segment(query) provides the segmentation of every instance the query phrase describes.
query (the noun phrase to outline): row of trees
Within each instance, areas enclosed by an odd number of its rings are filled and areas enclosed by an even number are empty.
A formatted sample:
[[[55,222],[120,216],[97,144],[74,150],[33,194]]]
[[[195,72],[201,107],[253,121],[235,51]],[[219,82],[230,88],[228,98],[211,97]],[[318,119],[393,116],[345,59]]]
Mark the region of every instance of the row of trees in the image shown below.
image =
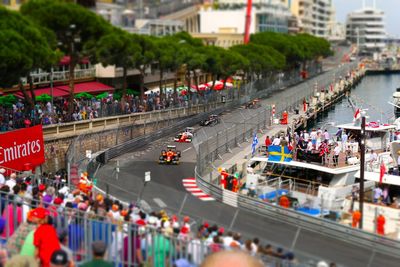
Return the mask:
[[[35,98],[30,97],[22,85],[20,77],[29,77],[30,71],[37,68],[48,69],[59,61],[62,55],[70,56],[69,70],[70,74],[70,113],[72,113],[74,92],[74,70],[77,64],[84,58],[89,58],[92,63],[100,62],[104,65],[114,65],[123,69],[123,77],[122,100],[126,94],[127,84],[127,69],[139,69],[141,79],[140,86],[140,94],[143,99],[145,71],[151,64],[157,63],[160,70],[160,88],[162,88],[163,77],[166,71],[176,72],[183,69],[189,88],[192,74],[196,83],[199,71],[211,74],[214,80],[221,79],[237,74],[247,77],[254,75],[264,77],[274,72],[290,69],[299,64],[331,53],[329,44],[326,40],[303,34],[295,36],[268,32],[251,35],[251,44],[234,46],[227,50],[219,47],[209,46],[204,46],[201,40],[192,38],[189,34],[183,32],[175,35],[159,38],[129,33],[113,26],[99,16],[87,9],[70,1],[54,0],[32,0],[22,5],[20,13],[0,8],[0,34],[2,42],[0,44],[0,87],[9,87],[18,83],[28,103],[33,107]],[[34,97],[34,91],[31,83],[30,90]],[[175,91],[177,86],[175,79]]]

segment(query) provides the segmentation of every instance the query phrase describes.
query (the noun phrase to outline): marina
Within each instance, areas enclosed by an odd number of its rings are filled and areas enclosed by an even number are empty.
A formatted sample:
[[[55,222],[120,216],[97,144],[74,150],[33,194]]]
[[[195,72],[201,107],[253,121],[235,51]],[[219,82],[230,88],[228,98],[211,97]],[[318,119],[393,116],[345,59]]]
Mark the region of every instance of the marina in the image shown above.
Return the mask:
[[[311,99],[319,108],[293,119],[294,123],[300,119],[301,124],[294,124],[293,130],[297,133],[292,138],[298,141],[297,132],[303,136],[303,131],[318,131],[322,134],[325,130],[329,133],[330,139],[326,141],[330,147],[327,154],[321,154],[320,143],[325,140],[323,136],[316,140],[317,144],[313,149],[298,146],[293,148],[293,154],[289,160],[271,160],[263,152],[252,158],[248,163],[251,168],[246,181],[257,184],[257,195],[262,201],[278,204],[283,195],[290,199],[291,207],[300,212],[313,216],[321,216],[347,224],[351,224],[351,214],[359,205],[357,200],[360,184],[360,155],[359,151],[360,135],[360,122],[348,123],[354,119],[352,115],[356,109],[364,110],[367,116],[366,133],[366,148],[364,180],[365,206],[364,228],[372,232],[376,231],[375,218],[380,214],[385,215],[388,235],[397,238],[399,230],[397,225],[400,194],[400,179],[397,164],[400,148],[400,144],[397,140],[398,128],[393,105],[388,104],[393,102],[392,94],[396,95],[396,89],[400,81],[400,76],[392,74],[384,75],[367,75],[361,79],[356,78],[345,86],[342,91],[329,102]],[[346,132],[346,141],[342,142],[341,135],[337,135],[338,130]],[[335,162],[334,150],[335,146],[340,146],[340,152]],[[382,199],[376,199],[376,188],[383,191]],[[287,132],[280,131],[281,138],[287,136]]]

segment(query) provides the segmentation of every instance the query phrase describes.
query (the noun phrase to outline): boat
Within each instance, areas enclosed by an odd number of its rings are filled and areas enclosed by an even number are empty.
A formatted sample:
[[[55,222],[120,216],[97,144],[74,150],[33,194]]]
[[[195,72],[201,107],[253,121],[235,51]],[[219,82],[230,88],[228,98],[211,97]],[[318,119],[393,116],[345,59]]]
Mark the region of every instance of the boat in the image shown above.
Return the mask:
[[[396,119],[400,117],[400,88],[398,88],[397,87],[396,92],[393,93],[392,98],[393,96],[393,101],[392,105],[394,106],[394,114]]]
[[[293,160],[273,161],[265,154],[257,155],[249,160],[248,165],[250,170],[247,174],[246,184],[256,184],[258,197],[269,203],[278,203],[278,199],[284,194],[290,197],[294,208],[315,216],[323,216],[329,214],[342,212],[355,188],[359,188],[360,166],[359,145],[361,126],[352,124],[343,124],[335,126],[347,132],[350,140],[345,145],[336,140],[330,140],[331,150],[336,143],[342,147],[337,166],[333,165],[332,153],[327,156],[324,164],[322,164],[322,157],[317,153],[304,152],[300,150],[294,151]],[[366,192],[372,192],[379,180],[381,163],[385,164],[385,169],[391,174],[385,174],[383,182],[393,188],[393,194],[397,192],[400,196],[400,177],[393,174],[397,168],[397,151],[400,151],[400,141],[390,142],[397,126],[388,124],[383,124],[376,122],[369,122],[366,126],[366,162],[364,187]]]

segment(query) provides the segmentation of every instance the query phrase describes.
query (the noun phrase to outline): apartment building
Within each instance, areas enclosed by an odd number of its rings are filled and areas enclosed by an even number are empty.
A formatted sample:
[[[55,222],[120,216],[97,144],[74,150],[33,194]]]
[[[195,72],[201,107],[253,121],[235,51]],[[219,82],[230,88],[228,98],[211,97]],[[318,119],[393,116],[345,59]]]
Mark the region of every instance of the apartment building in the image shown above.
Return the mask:
[[[281,0],[281,2],[285,3],[291,11],[298,19],[300,32],[308,33],[318,37],[328,38],[331,34],[330,30],[331,28],[330,26],[334,20],[334,10],[332,0]]]
[[[373,7],[364,7],[361,9],[348,14],[346,24],[346,39],[355,44],[358,44],[359,49],[359,53],[372,55],[373,53],[382,51],[386,46],[385,42],[387,38],[387,34],[385,30],[385,24],[384,22],[385,16],[384,12],[380,10]]]

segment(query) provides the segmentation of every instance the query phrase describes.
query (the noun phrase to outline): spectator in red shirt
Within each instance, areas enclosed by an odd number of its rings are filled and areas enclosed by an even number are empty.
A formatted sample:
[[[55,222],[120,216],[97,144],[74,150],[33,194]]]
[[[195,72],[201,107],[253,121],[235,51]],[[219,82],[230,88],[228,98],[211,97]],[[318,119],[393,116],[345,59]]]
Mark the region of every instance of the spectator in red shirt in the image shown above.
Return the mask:
[[[35,255],[40,261],[42,267],[50,267],[50,262],[51,256],[53,252],[60,249],[60,245],[55,228],[52,225],[48,224],[48,216],[49,214],[47,210],[43,208],[35,208],[31,214],[35,222],[39,225],[34,234],[34,240],[33,244],[34,244],[36,248]]]
[[[139,218],[136,222],[137,225],[142,226],[146,226],[146,214],[142,211],[139,212],[140,220]]]
[[[269,136],[267,136],[265,140],[265,145],[268,149],[268,145],[269,147],[272,143],[272,142]]]

